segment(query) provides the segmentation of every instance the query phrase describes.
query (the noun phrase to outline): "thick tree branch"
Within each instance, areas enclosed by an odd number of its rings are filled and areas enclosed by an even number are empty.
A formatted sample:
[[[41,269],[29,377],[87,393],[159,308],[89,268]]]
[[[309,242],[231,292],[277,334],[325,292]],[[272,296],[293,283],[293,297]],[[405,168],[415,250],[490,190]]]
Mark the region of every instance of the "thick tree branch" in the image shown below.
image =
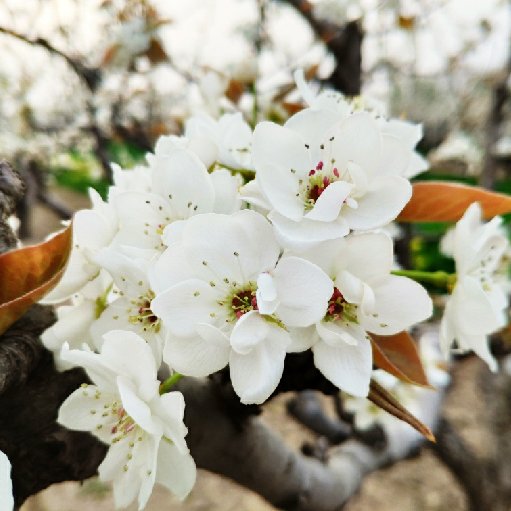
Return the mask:
[[[336,66],[328,80],[335,89],[347,95],[352,96],[360,94],[361,88],[361,46],[363,38],[363,31],[358,21],[350,21],[342,27],[329,21],[317,19],[313,13],[313,6],[308,0],[283,0],[292,6],[306,19],[318,38],[323,41],[336,60]]]

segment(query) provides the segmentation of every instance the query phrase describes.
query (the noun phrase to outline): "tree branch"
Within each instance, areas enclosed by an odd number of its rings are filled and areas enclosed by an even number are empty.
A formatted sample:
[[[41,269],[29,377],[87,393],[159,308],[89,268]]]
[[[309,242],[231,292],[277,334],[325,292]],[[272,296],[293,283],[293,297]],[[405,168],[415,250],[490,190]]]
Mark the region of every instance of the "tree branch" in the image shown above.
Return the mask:
[[[34,38],[30,38],[9,28],[0,26],[0,33],[11,36],[28,44],[34,46],[38,46],[44,48],[51,54],[56,55],[65,60],[75,73],[84,83],[91,92],[94,92],[99,84],[101,79],[101,74],[99,70],[95,68],[91,68],[84,65],[77,59],[71,57],[64,52],[56,48],[47,40],[40,37]]]
[[[307,0],[283,0],[297,10],[309,24],[319,39],[323,41],[336,60],[336,66],[328,80],[335,89],[347,95],[352,96],[360,94],[361,88],[361,46],[363,38],[363,31],[358,21],[350,21],[342,27],[329,21],[317,19],[313,13],[313,5]]]

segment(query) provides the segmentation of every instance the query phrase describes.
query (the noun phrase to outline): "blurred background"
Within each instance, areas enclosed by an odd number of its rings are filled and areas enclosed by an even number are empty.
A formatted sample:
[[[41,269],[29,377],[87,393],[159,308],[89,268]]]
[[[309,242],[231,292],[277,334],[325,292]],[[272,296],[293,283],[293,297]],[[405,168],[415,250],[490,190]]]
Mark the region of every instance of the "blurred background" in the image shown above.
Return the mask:
[[[181,134],[185,119],[200,111],[217,118],[223,112],[241,111],[251,125],[265,118],[281,122],[301,107],[292,72],[302,67],[313,88],[332,87],[350,96],[363,95],[363,105],[382,114],[422,123],[425,135],[418,148],[429,162],[430,170],[416,179],[450,179],[511,193],[511,133],[510,72],[511,4],[504,0],[131,0],[0,0],[0,159],[7,159],[23,176],[28,190],[18,209],[20,239],[26,242],[39,241],[76,210],[88,206],[87,188],[93,187],[105,196],[112,174],[110,161],[128,169],[142,162],[161,134]],[[469,510],[466,496],[449,471],[427,447],[414,457],[368,477],[359,495],[346,507],[347,511],[380,510]],[[456,368],[444,411],[470,446],[483,457],[492,455],[488,421],[477,377],[481,362],[469,358]],[[176,504],[164,490],[155,493],[147,510],[270,510],[261,499],[216,476],[201,473],[198,484],[185,504]],[[113,510],[109,488],[93,480],[80,485],[72,482],[54,486],[27,502],[22,511]],[[410,266],[418,270],[452,269],[452,262],[441,255],[437,239],[448,227],[442,224],[426,224],[404,229]],[[285,415],[286,395],[267,406],[264,416],[294,446],[313,440],[312,434]]]

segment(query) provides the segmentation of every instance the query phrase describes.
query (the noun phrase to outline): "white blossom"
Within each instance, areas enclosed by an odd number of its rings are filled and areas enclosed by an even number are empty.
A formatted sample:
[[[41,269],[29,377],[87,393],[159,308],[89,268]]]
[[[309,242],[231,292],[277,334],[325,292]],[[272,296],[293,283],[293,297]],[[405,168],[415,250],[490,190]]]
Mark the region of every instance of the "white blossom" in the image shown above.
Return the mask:
[[[284,243],[297,248],[345,236],[352,230],[368,230],[383,226],[396,218],[411,196],[411,185],[404,175],[410,172],[411,158],[413,153],[410,133],[399,125],[388,125],[378,121],[369,112],[354,112],[343,98],[333,93],[326,93],[313,100],[312,106],[293,115],[283,127],[270,122],[260,122],[254,131],[253,146],[253,161],[256,171],[256,183],[261,199],[255,199],[255,204],[260,207],[267,203],[270,210],[268,216]],[[244,198],[251,203],[256,195],[252,187]]]
[[[510,244],[500,229],[502,218],[496,217],[486,224],[481,222],[482,214],[479,203],[473,203],[467,210],[452,232],[443,240],[442,249],[447,253],[452,254],[456,264],[456,283],[446,304],[440,332],[442,348],[446,353],[455,341],[458,350],[462,352],[472,350],[487,363],[491,370],[497,371],[497,364],[489,349],[488,336],[507,324],[507,306],[508,300],[498,272],[503,262],[503,257]]]
[[[115,244],[132,246],[160,251],[164,248],[161,237],[166,226],[175,221],[186,219],[194,215],[214,211],[217,206],[221,210],[233,211],[241,205],[238,196],[238,178],[230,175],[221,175],[209,174],[204,164],[191,150],[178,147],[174,147],[168,151],[163,151],[149,160],[152,174],[151,192],[132,190],[115,194],[112,201],[119,218],[119,230],[114,240]]]
[[[144,508],[156,482],[163,484],[182,500],[189,493],[195,481],[196,469],[184,439],[187,430],[183,422],[184,408],[184,398],[180,392],[174,391],[159,395],[159,382],[156,378],[156,364],[151,351],[145,341],[132,332],[115,330],[106,334],[100,354],[84,351],[64,349],[61,356],[66,361],[84,367],[94,385],[84,384],[67,398],[59,410],[58,422],[68,428],[83,431],[88,431],[110,446],[107,455],[97,470],[102,481],[112,481],[116,507],[126,507],[137,498],[139,510]]]
[[[260,214],[246,210],[231,215],[209,214],[195,216],[184,223],[153,269],[160,287],[150,307],[163,321],[170,333],[164,349],[164,361],[181,373],[194,376],[205,376],[221,369],[229,363],[231,379],[235,390],[243,403],[261,403],[272,393],[281,378],[286,351],[292,343],[288,327],[305,327],[313,324],[324,316],[333,287],[331,281],[321,269],[306,260],[292,256],[280,256],[280,248],[275,238],[270,224]]]
[[[383,335],[396,334],[429,317],[432,312],[432,302],[424,288],[410,279],[390,274],[393,264],[393,241],[384,233],[368,233],[349,236],[343,239],[325,242],[301,255],[318,264],[333,280],[334,290],[324,317],[311,328],[301,334],[301,342],[296,345],[297,351],[311,347],[314,354],[314,363],[325,376],[341,389],[353,395],[364,396],[368,393],[372,367],[372,351],[368,332]]]

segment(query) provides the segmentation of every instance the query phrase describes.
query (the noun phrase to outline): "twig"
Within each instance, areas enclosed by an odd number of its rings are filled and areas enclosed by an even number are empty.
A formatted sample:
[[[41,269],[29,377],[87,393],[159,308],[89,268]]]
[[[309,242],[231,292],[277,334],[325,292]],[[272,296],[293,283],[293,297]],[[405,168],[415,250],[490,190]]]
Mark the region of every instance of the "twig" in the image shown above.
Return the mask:
[[[0,26],[0,33],[8,35],[31,45],[44,48],[49,52],[60,57],[67,62],[69,66],[73,69],[76,74],[85,84],[90,91],[94,92],[99,84],[101,79],[101,75],[99,69],[95,68],[91,68],[84,65],[77,59],[71,57],[64,52],[56,48],[47,40],[40,37],[34,38],[30,38],[20,33],[8,28]]]

